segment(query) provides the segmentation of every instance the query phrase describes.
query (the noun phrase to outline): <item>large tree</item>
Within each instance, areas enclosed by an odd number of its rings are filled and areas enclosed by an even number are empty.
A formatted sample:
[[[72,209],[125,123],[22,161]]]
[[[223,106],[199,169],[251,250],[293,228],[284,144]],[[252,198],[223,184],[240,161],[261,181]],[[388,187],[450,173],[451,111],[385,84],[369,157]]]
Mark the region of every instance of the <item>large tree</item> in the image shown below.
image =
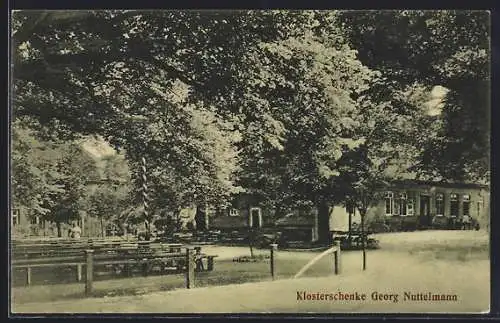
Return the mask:
[[[394,147],[408,139],[409,150],[402,144],[400,150],[421,153],[428,138],[420,146],[413,143],[423,136],[417,122],[437,127],[441,124],[421,117],[420,105],[411,103],[427,79],[413,77],[414,68],[400,78],[401,65],[393,62],[377,65],[366,59],[370,43],[350,43],[358,30],[342,25],[337,12],[295,11],[268,11],[206,12],[184,11],[103,11],[99,12],[17,12],[14,23],[14,117],[30,116],[36,118],[47,135],[99,134],[118,149],[124,149],[132,167],[133,178],[140,187],[140,161],[144,157],[147,163],[150,194],[157,207],[197,204],[219,204],[243,188],[271,204],[282,206],[296,202],[320,207],[321,240],[326,241],[328,236],[328,204],[345,199],[345,188],[354,183],[348,175],[357,171],[354,167],[342,169],[339,162],[347,153],[362,154],[362,160],[378,161],[383,169],[401,154],[386,151],[384,144]],[[379,150],[382,157],[366,158],[364,151],[376,155]],[[432,139],[443,140],[436,134]]]
[[[14,117],[33,116],[53,135],[70,137],[78,133],[100,134],[115,147],[125,150],[137,180],[141,157],[146,157],[152,193],[156,202],[177,206],[193,203],[215,203],[240,189],[234,185],[232,175],[237,163],[235,142],[239,140],[241,130],[262,129],[260,135],[271,141],[274,123],[265,111],[258,96],[252,96],[243,104],[233,102],[246,83],[237,81],[248,66],[243,64],[246,51],[261,41],[278,38],[289,30],[288,24],[308,19],[303,13],[261,12],[130,11],[66,12],[19,12],[14,15],[14,44],[13,48],[14,70]]]
[[[276,124],[272,141],[260,141],[250,133],[244,137],[242,168],[240,179],[245,187],[280,209],[299,206],[316,206],[319,211],[320,242],[327,242],[329,235],[329,207],[333,204],[345,201],[348,197],[373,195],[370,205],[376,200],[375,191],[381,189],[388,179],[396,179],[402,176],[413,176],[412,171],[425,149],[425,143],[432,139],[438,139],[442,123],[426,113],[426,103],[431,97],[425,86],[414,81],[404,86],[380,72],[371,69],[360,62],[357,52],[349,46],[338,23],[337,13],[316,13],[294,33],[290,33],[286,38],[264,43],[249,54],[252,67],[258,71],[258,75],[248,79],[254,82],[246,86],[262,98],[270,119]],[[328,29],[315,27],[326,25]]]
[[[351,44],[359,50],[359,58],[365,64],[382,72],[385,77],[395,82],[396,86],[392,89],[388,88],[387,95],[395,96],[405,87],[416,82],[425,86],[429,89],[438,85],[448,89],[441,115],[434,118],[444,124],[438,137],[425,141],[426,149],[422,154],[419,170],[431,177],[452,180],[476,180],[489,181],[490,85],[490,17],[487,11],[446,10],[438,11],[403,11],[354,12],[350,11],[341,12],[340,18]]]
[[[250,65],[259,73],[249,79],[252,83],[247,86],[254,94],[259,95],[268,117],[275,123],[272,140],[264,141],[261,136],[255,136],[256,131],[244,136],[242,169],[240,177],[243,186],[279,209],[298,206],[315,207],[319,208],[319,242],[329,242],[329,206],[346,198],[343,189],[354,183],[344,180],[338,164],[344,154],[359,148],[364,141],[364,127],[369,115],[363,119],[361,115],[370,112],[362,109],[377,104],[372,96],[364,95],[375,83],[379,74],[366,67],[357,59],[356,51],[351,49],[342,38],[340,29],[335,25],[336,13],[316,13],[304,24],[298,26],[296,32],[276,41],[263,43],[249,53]],[[330,22],[328,30],[315,28],[325,21]],[[377,116],[371,115],[379,127]]]

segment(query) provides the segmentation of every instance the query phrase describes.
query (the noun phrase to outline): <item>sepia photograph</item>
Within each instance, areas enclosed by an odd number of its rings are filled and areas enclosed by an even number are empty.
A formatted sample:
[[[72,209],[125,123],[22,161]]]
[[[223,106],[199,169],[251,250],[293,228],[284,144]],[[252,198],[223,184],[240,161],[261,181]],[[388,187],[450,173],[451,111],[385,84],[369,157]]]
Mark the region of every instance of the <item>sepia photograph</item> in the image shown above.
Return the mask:
[[[487,10],[95,10],[12,10],[10,19],[10,152],[9,299],[10,315],[89,314],[281,314],[490,313],[490,228],[491,16]]]

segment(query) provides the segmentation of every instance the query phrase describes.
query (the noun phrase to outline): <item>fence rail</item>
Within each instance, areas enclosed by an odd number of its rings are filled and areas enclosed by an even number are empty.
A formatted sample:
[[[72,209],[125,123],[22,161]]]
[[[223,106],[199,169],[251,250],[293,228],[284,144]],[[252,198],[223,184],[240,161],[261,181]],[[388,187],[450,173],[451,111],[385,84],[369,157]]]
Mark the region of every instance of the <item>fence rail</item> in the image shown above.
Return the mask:
[[[31,286],[32,278],[32,268],[49,267],[76,267],[76,281],[85,283],[85,296],[92,296],[95,268],[101,267],[123,266],[124,271],[129,271],[134,266],[151,268],[147,266],[159,266],[165,270],[175,269],[177,273],[185,275],[185,287],[189,289],[196,287],[196,272],[203,270],[214,271],[214,259],[219,256],[201,253],[201,247],[183,247],[178,244],[167,244],[162,246],[150,244],[145,248],[126,249],[108,248],[84,249],[80,246],[71,250],[53,250],[47,254],[43,247],[30,254],[29,258],[13,257],[11,264],[12,268],[22,269],[26,270],[26,284]],[[341,272],[341,262],[340,245],[337,241],[332,249],[333,257],[333,272],[338,276]],[[278,264],[276,261],[277,251],[277,244],[272,244],[270,250],[270,265],[269,270],[271,278],[275,280]],[[21,251],[17,250],[18,255],[24,255]],[[206,267],[202,263],[206,261]]]

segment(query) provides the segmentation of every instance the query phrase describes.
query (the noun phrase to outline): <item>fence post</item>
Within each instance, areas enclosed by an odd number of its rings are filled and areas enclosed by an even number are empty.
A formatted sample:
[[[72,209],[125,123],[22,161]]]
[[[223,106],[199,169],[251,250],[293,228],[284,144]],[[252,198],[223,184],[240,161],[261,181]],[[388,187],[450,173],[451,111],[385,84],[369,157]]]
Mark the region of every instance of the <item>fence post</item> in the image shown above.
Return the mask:
[[[90,296],[92,292],[93,276],[93,254],[94,250],[88,249],[90,250],[85,250],[86,260],[86,275],[85,294],[86,296]]]
[[[271,244],[270,255],[270,267],[272,280],[275,280],[275,255],[278,245],[276,244]]]
[[[194,254],[194,250],[189,248],[186,248],[186,288],[189,289],[194,288],[195,269]]]
[[[208,257],[207,262],[207,271],[213,271],[214,265],[214,258],[212,257]]]
[[[335,244],[336,249],[334,252],[334,271],[335,275],[337,275],[341,273],[341,261],[340,256],[341,258],[341,252],[340,241],[335,241],[334,246]]]
[[[31,267],[27,267],[26,272],[26,282],[29,287],[31,284]]]
[[[80,282],[82,279],[82,266],[83,265],[79,264],[77,266],[77,282]]]

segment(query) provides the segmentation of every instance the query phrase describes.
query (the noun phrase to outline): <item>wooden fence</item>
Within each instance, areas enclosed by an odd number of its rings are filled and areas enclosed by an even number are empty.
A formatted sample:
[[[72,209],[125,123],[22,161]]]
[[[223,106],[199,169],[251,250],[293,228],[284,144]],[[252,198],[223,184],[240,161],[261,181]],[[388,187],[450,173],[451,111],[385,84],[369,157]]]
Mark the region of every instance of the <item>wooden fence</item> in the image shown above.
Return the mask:
[[[164,271],[184,272],[186,276],[186,287],[191,289],[194,285],[194,271],[203,268],[211,272],[214,268],[214,259],[218,255],[208,255],[201,253],[201,248],[185,248],[180,244],[171,244],[153,243],[138,241],[134,242],[114,241],[57,241],[33,243],[29,242],[13,242],[11,252],[11,268],[26,269],[26,285],[32,285],[32,268],[44,268],[76,267],[76,281],[81,282],[85,276],[85,289],[86,295],[91,295],[95,268],[100,267],[122,266],[129,271],[135,266],[143,267],[146,272],[154,266],[158,266]],[[206,267],[201,265],[206,261]],[[85,275],[82,273],[85,266]]]
[[[189,289],[195,287],[195,273],[205,268],[202,262],[206,262],[206,271],[214,271],[214,259],[218,255],[209,255],[201,253],[201,247],[184,247],[180,244],[167,244],[136,242],[126,243],[122,241],[112,242],[81,241],[73,243],[69,242],[60,244],[51,242],[46,244],[14,243],[12,247],[11,268],[26,269],[26,284],[31,286],[32,274],[32,268],[39,268],[76,267],[76,281],[81,282],[85,276],[85,295],[90,297],[92,294],[95,268],[99,266],[111,266],[122,265],[129,269],[133,266],[142,266],[146,268],[153,265],[162,266],[166,270],[174,270],[178,273],[185,273],[185,286]],[[273,280],[276,276],[277,262],[276,264],[277,244],[272,244],[270,250],[270,273]],[[340,249],[340,242],[335,242],[333,270],[336,275],[341,274]]]

